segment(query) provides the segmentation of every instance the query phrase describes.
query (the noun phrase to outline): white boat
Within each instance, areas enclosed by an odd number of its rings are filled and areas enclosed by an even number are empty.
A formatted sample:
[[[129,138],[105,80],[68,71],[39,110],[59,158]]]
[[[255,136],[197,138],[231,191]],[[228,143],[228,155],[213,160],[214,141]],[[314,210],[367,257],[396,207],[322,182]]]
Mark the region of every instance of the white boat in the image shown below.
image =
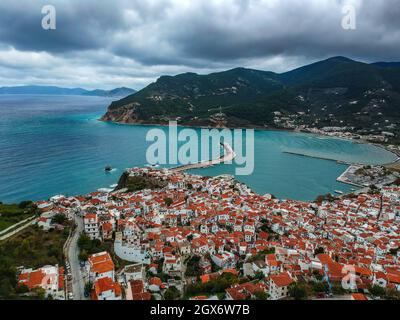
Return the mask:
[[[335,193],[340,194],[344,194],[344,192],[340,190],[335,190]]]

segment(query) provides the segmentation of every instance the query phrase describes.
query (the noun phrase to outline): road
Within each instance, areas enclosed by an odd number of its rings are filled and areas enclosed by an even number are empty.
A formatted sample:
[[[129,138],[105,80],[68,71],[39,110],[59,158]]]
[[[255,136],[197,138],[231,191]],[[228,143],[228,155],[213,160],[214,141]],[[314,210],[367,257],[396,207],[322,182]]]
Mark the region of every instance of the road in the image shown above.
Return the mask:
[[[5,234],[0,237],[0,241],[1,241],[5,240],[14,235],[18,233],[28,227],[32,225],[33,224],[35,219],[32,220],[26,223],[18,228],[11,231]],[[15,224],[14,226],[11,227],[15,227]],[[31,219],[33,218],[28,218]]]
[[[84,290],[85,284],[82,273],[80,267],[78,256],[79,253],[78,242],[79,237],[83,230],[83,218],[75,216],[75,221],[77,226],[67,248],[68,256],[68,260],[70,264],[71,269],[72,281],[72,285],[74,300],[86,300],[84,294]]]

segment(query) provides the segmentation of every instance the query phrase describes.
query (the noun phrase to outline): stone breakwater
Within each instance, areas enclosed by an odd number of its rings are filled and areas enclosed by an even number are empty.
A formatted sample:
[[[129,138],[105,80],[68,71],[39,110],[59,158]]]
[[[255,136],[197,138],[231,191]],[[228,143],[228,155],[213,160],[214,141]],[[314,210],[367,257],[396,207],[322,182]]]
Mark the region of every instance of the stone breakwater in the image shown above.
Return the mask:
[[[236,156],[236,154],[228,143],[221,143],[224,149],[224,155],[216,159],[201,161],[197,163],[184,165],[171,169],[171,171],[178,172],[194,169],[206,168],[209,167],[223,163],[230,163]]]

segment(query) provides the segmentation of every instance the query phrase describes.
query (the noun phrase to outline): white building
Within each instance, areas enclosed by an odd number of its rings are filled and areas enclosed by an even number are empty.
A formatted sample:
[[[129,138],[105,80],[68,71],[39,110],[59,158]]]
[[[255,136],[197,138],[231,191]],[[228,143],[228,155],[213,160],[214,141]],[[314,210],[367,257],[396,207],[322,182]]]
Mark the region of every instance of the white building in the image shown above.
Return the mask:
[[[89,213],[84,216],[84,229],[85,233],[89,236],[89,238],[93,240],[96,239],[100,239],[100,228],[98,218],[96,214],[93,214]]]
[[[287,297],[289,293],[289,287],[294,281],[287,272],[283,272],[277,275],[271,275],[270,277],[269,290],[270,299],[273,300],[277,300],[282,299]]]

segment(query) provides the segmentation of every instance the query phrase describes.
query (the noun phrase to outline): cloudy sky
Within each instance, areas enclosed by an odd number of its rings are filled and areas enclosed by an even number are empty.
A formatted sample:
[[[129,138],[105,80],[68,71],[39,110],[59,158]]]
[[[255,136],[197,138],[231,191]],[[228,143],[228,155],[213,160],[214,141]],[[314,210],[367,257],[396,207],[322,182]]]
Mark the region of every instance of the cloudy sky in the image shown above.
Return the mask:
[[[69,87],[100,88],[108,89],[120,86],[126,86],[140,89],[164,74],[172,75],[184,72],[208,73],[240,66],[281,72],[328,57],[340,55],[364,61],[400,61],[400,7],[397,0],[180,0],[46,0],[0,0],[0,86],[32,84],[56,85]],[[49,3],[56,8],[56,30],[43,30],[41,8]],[[342,29],[343,7],[350,4],[356,9],[356,30]]]

